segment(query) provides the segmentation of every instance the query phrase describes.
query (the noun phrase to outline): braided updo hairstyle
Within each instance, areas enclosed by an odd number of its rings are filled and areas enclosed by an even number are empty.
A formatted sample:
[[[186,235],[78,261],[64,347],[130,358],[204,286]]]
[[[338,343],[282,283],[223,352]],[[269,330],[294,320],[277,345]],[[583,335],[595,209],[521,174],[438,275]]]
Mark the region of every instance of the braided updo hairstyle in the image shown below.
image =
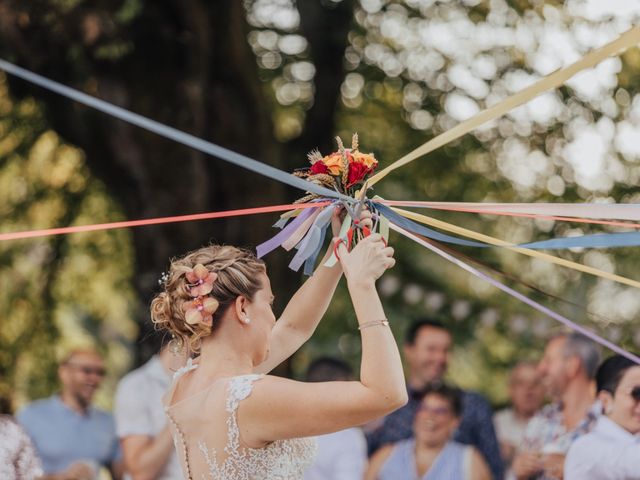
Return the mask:
[[[151,305],[151,318],[157,329],[167,331],[176,339],[181,347],[186,347],[188,352],[199,353],[201,339],[211,334],[216,329],[223,314],[235,301],[240,295],[251,301],[258,290],[263,288],[258,274],[266,273],[266,267],[263,261],[257,258],[252,252],[231,246],[212,245],[201,248],[171,262],[170,269],[164,284],[164,290],[153,299]],[[193,300],[186,274],[199,264],[203,265],[209,271],[218,275],[208,296],[217,300],[219,305],[213,315],[212,327],[202,323],[192,324],[187,323],[183,306]]]

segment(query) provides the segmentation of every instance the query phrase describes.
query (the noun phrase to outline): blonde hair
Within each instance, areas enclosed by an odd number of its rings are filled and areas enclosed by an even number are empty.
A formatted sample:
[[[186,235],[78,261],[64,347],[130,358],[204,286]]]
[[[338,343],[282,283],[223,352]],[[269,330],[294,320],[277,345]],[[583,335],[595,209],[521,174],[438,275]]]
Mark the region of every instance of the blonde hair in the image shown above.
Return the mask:
[[[181,347],[186,347],[188,352],[199,353],[201,338],[212,334],[216,329],[223,314],[236,299],[241,296],[252,301],[255,293],[263,287],[259,275],[266,272],[266,265],[250,251],[230,246],[211,245],[201,248],[171,262],[170,269],[164,285],[164,290],[153,299],[151,305],[151,318],[157,329],[168,331]],[[212,290],[208,295],[220,303],[213,315],[212,327],[201,323],[191,325],[187,323],[182,305],[193,300],[189,290],[189,284],[185,274],[200,263],[208,270],[217,274]]]
[[[80,355],[90,355],[99,358],[104,361],[103,357],[96,349],[91,346],[80,346],[70,349],[66,349],[61,357],[60,355],[59,365],[65,365],[69,363],[75,356]]]

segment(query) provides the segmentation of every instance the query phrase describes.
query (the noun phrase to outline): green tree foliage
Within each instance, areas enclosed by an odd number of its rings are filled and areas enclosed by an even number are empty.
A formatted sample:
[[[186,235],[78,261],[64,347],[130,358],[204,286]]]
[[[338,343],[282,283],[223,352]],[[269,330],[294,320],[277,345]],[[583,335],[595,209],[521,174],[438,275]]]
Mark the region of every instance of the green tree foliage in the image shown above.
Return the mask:
[[[50,394],[56,387],[56,367],[58,358],[71,348],[93,347],[104,353],[111,367],[120,372],[127,368],[131,344],[136,335],[136,328],[130,317],[133,298],[131,290],[132,254],[130,233],[126,231],[109,231],[0,243],[1,268],[0,273],[0,306],[3,312],[0,331],[0,396],[6,399],[15,394],[16,403]],[[17,102],[9,97],[5,75],[0,75],[0,93],[2,142],[0,148],[0,200],[3,232],[47,228],[58,225],[85,224],[122,218],[122,214],[101,183],[89,174],[82,151],[63,142],[56,133],[48,128],[40,107],[32,97]]]

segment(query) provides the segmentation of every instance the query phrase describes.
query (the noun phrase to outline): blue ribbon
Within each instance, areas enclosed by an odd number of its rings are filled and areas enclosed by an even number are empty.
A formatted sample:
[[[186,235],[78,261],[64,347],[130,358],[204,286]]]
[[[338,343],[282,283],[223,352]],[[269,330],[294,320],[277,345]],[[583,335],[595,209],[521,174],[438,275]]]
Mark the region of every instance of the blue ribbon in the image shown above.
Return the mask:
[[[354,202],[353,198],[313,183],[271,166],[181,131],[91,96],[0,59],[0,69],[22,79],[124,121],[194,149],[283,183],[287,184],[302,190],[333,198],[337,198],[350,203]]]
[[[298,244],[296,247],[298,251],[288,266],[296,272],[308,258],[315,253],[325,236],[322,233],[323,228],[329,224],[335,207],[333,205],[329,205],[317,216],[314,222],[305,236]]]
[[[621,233],[606,233],[592,234],[572,237],[556,238],[541,241],[511,245],[510,246],[537,250],[550,249],[589,248],[612,248],[640,246],[640,232],[625,232]],[[371,205],[391,222],[410,232],[441,242],[458,245],[484,248],[496,246],[486,243],[466,240],[438,232],[402,216],[389,207],[378,202],[371,202]]]
[[[586,248],[612,248],[636,246],[640,245],[640,232],[624,232],[622,233],[604,233],[584,235],[572,237],[558,238],[535,242],[522,244],[517,246],[532,249],[549,249]]]
[[[477,247],[489,247],[489,244],[466,240],[438,232],[415,222],[399,214],[387,206],[377,202],[371,202],[374,208],[390,221],[404,229],[416,234],[421,235],[434,240],[457,245]]]
[[[303,271],[305,275],[310,276],[312,275],[315,268],[316,259],[317,259],[323,246],[327,231],[329,227],[330,223],[326,223],[321,229],[320,235],[320,239],[318,243],[315,251],[309,256],[305,262]]]

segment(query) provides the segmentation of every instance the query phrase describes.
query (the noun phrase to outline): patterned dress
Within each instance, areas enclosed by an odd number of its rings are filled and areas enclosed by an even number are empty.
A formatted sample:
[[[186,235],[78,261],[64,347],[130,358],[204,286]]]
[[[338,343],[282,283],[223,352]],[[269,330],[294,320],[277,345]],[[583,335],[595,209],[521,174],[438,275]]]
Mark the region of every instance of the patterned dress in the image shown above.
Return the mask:
[[[12,417],[5,415],[0,415],[0,478],[4,480],[12,480],[33,479],[42,476],[43,472],[39,460],[36,455],[35,450],[29,438],[22,428],[14,421]]]

